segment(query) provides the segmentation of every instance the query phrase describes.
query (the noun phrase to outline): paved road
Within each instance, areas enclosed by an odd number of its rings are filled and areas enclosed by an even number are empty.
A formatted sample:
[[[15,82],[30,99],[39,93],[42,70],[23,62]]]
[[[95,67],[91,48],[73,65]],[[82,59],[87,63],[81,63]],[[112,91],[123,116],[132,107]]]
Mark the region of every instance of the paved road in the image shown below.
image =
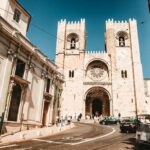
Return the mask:
[[[76,127],[72,129],[56,135],[37,139],[33,139],[29,141],[2,146],[0,146],[0,150],[137,150],[135,149],[142,150],[150,150],[150,147],[146,147],[146,146],[138,148],[135,148],[135,134],[132,134],[120,133],[119,128],[118,126],[110,126],[112,127],[105,126],[101,126],[98,124],[93,125],[89,124],[82,124],[78,123],[80,124],[76,124]]]

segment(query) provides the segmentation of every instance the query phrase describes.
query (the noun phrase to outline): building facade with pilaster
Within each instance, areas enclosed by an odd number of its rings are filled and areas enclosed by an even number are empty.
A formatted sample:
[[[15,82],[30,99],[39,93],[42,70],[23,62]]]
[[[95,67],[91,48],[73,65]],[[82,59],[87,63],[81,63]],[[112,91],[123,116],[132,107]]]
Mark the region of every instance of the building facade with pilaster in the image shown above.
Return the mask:
[[[62,90],[63,78],[61,74],[57,70],[57,66],[34,45],[30,42],[26,35],[30,22],[31,18],[30,14],[19,4],[17,0],[0,0],[0,4],[2,4],[3,9],[0,10],[0,77],[1,81],[0,88],[0,115],[4,112],[4,118],[3,131],[6,132],[12,131],[17,131],[37,127],[46,126],[50,126],[56,122],[56,117],[59,116],[60,110],[60,104]]]

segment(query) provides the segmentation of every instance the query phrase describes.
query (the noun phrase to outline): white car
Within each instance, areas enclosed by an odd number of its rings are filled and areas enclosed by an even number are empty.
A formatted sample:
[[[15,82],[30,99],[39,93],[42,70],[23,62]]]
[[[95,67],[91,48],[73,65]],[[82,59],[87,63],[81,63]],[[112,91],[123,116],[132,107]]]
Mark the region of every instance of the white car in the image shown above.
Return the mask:
[[[150,145],[150,115],[144,114],[145,115],[140,115],[139,114],[138,119],[140,122],[137,129],[136,134],[136,143],[139,144],[143,144]]]

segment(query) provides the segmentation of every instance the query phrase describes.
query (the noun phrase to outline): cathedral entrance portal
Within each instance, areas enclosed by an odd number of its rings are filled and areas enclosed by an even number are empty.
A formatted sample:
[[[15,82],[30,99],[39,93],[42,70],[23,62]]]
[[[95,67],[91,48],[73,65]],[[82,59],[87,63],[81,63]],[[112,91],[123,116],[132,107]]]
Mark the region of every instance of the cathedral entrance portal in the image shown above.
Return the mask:
[[[89,115],[98,116],[102,114],[105,116],[109,116],[110,114],[110,106],[108,93],[102,88],[100,87],[95,87],[91,88],[88,92],[86,96],[86,104],[85,104],[86,106],[85,115]]]

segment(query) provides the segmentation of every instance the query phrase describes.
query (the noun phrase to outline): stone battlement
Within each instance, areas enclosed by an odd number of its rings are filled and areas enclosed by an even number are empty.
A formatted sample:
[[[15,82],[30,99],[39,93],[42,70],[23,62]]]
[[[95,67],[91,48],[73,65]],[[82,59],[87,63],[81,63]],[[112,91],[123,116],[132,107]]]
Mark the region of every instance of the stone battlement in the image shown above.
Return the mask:
[[[123,20],[119,21],[118,19],[118,21],[111,19],[106,20],[106,29],[111,28],[116,28],[116,29],[120,28],[124,28],[128,29],[129,27],[129,25],[134,24],[135,27],[136,25],[137,24],[135,19],[133,18],[134,19],[130,19],[127,21],[128,20]]]
[[[63,20],[62,18],[58,23],[59,26],[64,24],[68,27],[66,28],[73,29],[80,29],[81,27],[85,27],[85,19],[80,19],[80,21],[66,21],[66,19]]]
[[[122,21],[118,20],[119,21],[111,19],[106,20],[106,23],[113,23],[122,24],[131,22],[135,22],[137,21],[133,18],[132,20],[130,17],[129,21],[125,20],[120,20]]]

